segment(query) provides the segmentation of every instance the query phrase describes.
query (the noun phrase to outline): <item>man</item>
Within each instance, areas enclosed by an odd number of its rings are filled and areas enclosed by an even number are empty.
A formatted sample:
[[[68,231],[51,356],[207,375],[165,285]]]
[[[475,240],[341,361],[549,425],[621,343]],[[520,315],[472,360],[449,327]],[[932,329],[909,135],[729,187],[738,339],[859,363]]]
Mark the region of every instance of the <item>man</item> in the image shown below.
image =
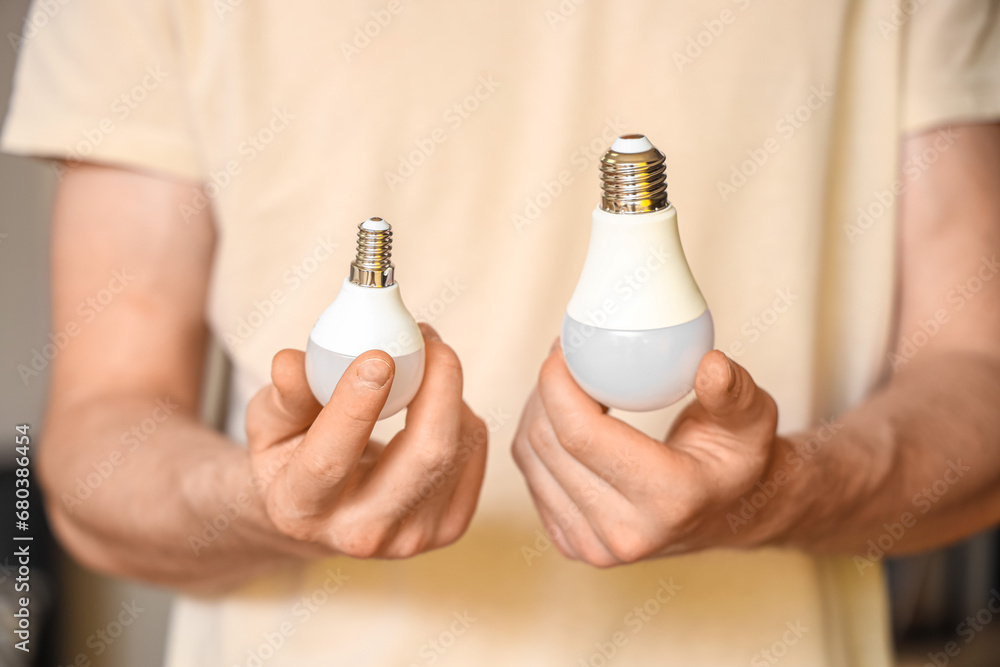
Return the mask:
[[[95,569],[185,590],[176,607],[168,665],[376,665],[723,664],[888,665],[881,556],[939,546],[989,526],[999,518],[1000,281],[995,281],[1000,209],[1000,84],[995,3],[973,1],[902,9],[886,1],[776,7],[748,2],[503,5],[374,3],[297,6],[177,1],[124,8],[109,2],[66,5],[26,41],[4,141],[8,151],[57,157],[65,163],[53,218],[54,329],[78,325],[72,342],[55,361],[41,470],[55,530],[72,555]],[[599,156],[616,134],[645,131],[665,152],[686,253],[716,320],[716,350],[702,360],[691,403],[646,415],[608,414],[573,383],[552,340],[582,262]],[[426,328],[427,376],[405,417],[372,427],[393,379],[390,358],[376,351],[358,357],[325,407],[311,398],[297,349],[346,272],[356,223],[379,214],[394,224],[396,273],[408,305],[452,343]],[[228,437],[200,425],[195,416],[208,328],[226,344],[235,366]],[[129,282],[111,304],[85,323],[76,308],[109,281],[115,270]],[[115,472],[85,500],[74,496],[75,482],[102,460],[114,460]],[[165,404],[171,413],[136,445],[125,436]],[[519,477],[502,445],[512,441]]]

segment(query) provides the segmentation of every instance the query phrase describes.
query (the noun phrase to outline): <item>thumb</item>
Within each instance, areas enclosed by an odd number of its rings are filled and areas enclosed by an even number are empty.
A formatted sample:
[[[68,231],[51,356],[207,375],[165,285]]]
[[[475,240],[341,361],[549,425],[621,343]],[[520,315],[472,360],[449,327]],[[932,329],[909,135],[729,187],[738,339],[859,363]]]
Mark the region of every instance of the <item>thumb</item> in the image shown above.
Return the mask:
[[[270,510],[275,520],[275,512],[293,517],[308,516],[320,511],[336,499],[348,478],[357,465],[367,445],[375,424],[388,396],[394,375],[394,362],[386,352],[374,350],[359,355],[344,372],[329,402],[323,407],[275,481],[275,494]]]
[[[695,390],[697,398],[711,420],[729,431],[765,431],[773,436],[777,423],[777,406],[769,394],[756,385],[748,371],[718,350],[712,350],[706,354],[700,362],[695,381]]]

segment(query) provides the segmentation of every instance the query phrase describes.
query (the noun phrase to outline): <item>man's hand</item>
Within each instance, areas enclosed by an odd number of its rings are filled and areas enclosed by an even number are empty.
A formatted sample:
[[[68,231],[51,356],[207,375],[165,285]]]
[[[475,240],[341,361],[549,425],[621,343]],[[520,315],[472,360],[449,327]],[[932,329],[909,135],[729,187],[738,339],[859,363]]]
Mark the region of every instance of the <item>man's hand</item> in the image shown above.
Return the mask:
[[[307,385],[302,351],[283,350],[273,358],[272,384],[257,394],[247,409],[247,429],[252,468],[269,517],[275,529],[289,538],[290,550],[304,555],[343,554],[355,557],[404,558],[453,543],[464,533],[474,512],[484,472],[487,429],[462,400],[462,370],[457,357],[429,326],[423,325],[427,364],[421,387],[407,410],[405,426],[385,447],[368,440],[391,387],[395,368],[391,356],[376,350],[361,355],[348,367],[326,406],[318,404]]]
[[[755,384],[748,372],[718,351],[709,352],[701,361],[695,383],[696,399],[678,417],[665,442],[655,440],[605,413],[605,409],[582,391],[570,375],[558,344],[542,366],[537,388],[526,405],[513,446],[513,456],[527,480],[535,504],[550,535],[563,555],[604,567],[660,556],[761,538],[761,530],[735,536],[726,523],[726,514],[738,509],[738,500],[764,478],[778,443],[776,436],[777,408],[772,398]]]

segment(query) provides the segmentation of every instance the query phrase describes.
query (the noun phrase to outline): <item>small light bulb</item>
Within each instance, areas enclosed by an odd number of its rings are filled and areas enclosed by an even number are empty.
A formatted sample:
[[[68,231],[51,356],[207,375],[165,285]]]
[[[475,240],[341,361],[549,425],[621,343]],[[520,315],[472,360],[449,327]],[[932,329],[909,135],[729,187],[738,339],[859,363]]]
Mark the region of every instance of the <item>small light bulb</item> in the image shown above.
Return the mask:
[[[665,158],[644,135],[620,136],[601,159],[602,200],[592,215],[591,237],[583,269],[563,320],[561,344],[569,370],[578,384],[593,398],[604,405],[630,411],[650,411],[677,402],[692,389],[699,361],[714,345],[714,329],[711,314],[689,268],[680,243],[675,209],[667,199]]]
[[[413,399],[422,381],[425,360],[423,337],[414,319],[403,304],[391,261],[391,226],[381,218],[373,217],[359,224],[357,255],[336,299],[320,316],[310,334],[306,352],[306,376],[312,392],[320,403],[326,404],[347,367],[359,355],[368,350],[379,349],[389,354],[395,362],[395,376],[386,402],[379,416],[380,420],[396,414]]]

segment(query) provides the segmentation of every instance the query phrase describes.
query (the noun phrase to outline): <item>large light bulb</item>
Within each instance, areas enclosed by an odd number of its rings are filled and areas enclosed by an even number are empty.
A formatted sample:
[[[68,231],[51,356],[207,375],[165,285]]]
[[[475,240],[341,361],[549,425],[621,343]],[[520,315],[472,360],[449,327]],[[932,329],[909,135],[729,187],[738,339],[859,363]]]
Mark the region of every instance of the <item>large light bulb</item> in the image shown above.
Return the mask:
[[[679,400],[692,389],[699,361],[714,345],[714,329],[711,315],[689,268],[679,239],[676,211],[667,198],[665,158],[643,135],[619,136],[601,160],[602,201],[593,212],[589,246],[582,272],[563,319],[561,344],[570,372],[578,384],[594,399],[605,405],[630,411],[647,411],[664,407]]]
[[[414,319],[403,304],[391,261],[391,226],[381,218],[373,217],[359,224],[357,256],[334,302],[322,313],[311,331],[306,351],[306,374],[310,388],[319,402],[326,405],[346,368],[360,353],[375,349],[384,350],[395,361],[395,376],[386,402],[379,416],[380,420],[393,415],[406,406],[414,397],[422,381],[425,360],[423,337]]]

